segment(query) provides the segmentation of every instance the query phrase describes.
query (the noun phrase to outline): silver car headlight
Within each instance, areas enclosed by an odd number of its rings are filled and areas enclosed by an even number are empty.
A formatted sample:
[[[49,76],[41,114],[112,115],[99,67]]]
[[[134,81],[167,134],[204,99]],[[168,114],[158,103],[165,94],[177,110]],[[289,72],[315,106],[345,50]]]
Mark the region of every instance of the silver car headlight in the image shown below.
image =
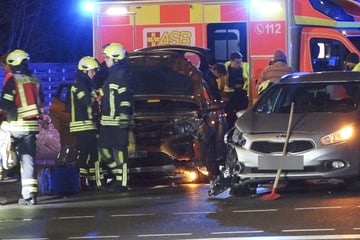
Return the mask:
[[[319,139],[323,145],[328,145],[337,143],[345,141],[351,139],[354,133],[354,128],[351,126],[347,126],[343,128],[342,128],[339,130],[333,132]]]
[[[242,146],[245,145],[246,141],[243,137],[243,133],[239,130],[237,128],[233,128],[225,134],[224,139],[225,143],[233,143],[233,144]]]

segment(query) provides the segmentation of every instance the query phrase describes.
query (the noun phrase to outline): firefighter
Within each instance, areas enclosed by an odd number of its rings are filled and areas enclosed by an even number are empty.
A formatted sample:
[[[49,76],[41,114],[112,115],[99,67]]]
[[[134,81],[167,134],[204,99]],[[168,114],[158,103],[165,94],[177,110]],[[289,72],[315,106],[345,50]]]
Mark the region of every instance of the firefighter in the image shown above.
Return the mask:
[[[101,115],[99,136],[98,149],[103,161],[104,161],[114,175],[115,179],[108,189],[112,192],[121,192],[128,191],[128,144],[130,115],[132,114],[132,97],[133,97],[131,85],[133,81],[131,73],[128,68],[125,48],[120,43],[111,43],[102,50],[105,57],[105,61],[108,68],[108,76],[103,85],[102,91],[103,95],[101,99]]]
[[[17,49],[9,53],[6,59],[6,63],[10,65],[13,76],[9,78],[3,88],[1,96],[0,108],[6,112],[6,119],[1,126],[4,130],[10,132],[11,136],[17,155],[18,160],[20,161],[21,175],[21,190],[22,198],[20,198],[18,203],[21,205],[33,205],[37,203],[38,181],[35,163],[36,141],[36,135],[39,131],[38,120],[43,112],[42,106],[43,98],[39,80],[33,76],[28,66],[29,54],[22,50]]]
[[[98,62],[93,57],[87,56],[82,58],[81,58],[78,64],[78,70],[75,77],[75,80],[71,87],[70,93],[70,105],[71,109],[70,132],[73,133],[76,139],[76,147],[79,152],[78,161],[80,172],[80,186],[83,191],[91,189],[101,189],[101,179],[99,161],[97,150],[97,132],[96,123],[93,122],[92,106],[96,99],[96,93],[92,86],[92,80],[99,66]]]
[[[359,56],[355,53],[352,52],[347,55],[344,61],[345,70],[350,71],[360,71],[360,67]]]
[[[225,63],[227,70],[227,75],[224,81],[223,95],[223,99],[225,103],[225,111],[227,115],[227,119],[229,127],[233,126],[236,120],[236,112],[247,108],[249,101],[247,95],[248,95],[249,75],[249,66],[247,62],[242,61],[243,55],[239,52],[234,52],[230,54],[230,60]]]

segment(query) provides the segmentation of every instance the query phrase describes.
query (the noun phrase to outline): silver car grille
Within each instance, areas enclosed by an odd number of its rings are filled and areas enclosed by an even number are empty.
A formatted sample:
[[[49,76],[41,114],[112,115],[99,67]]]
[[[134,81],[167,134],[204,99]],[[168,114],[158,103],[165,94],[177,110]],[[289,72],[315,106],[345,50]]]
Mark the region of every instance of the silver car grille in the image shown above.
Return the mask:
[[[278,142],[260,141],[256,141],[251,144],[251,150],[261,153],[265,153],[268,154],[278,152],[282,152],[283,150],[284,143],[282,142]],[[298,141],[289,142],[287,148],[287,152],[292,153],[296,153],[306,151],[314,148],[313,142],[309,141],[300,140]]]

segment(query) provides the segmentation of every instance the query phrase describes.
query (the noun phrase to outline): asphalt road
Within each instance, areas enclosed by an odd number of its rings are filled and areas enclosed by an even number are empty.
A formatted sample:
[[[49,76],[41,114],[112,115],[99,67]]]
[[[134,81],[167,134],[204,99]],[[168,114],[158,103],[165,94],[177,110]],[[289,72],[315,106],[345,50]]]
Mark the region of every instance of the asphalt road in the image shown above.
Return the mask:
[[[0,183],[2,203],[7,199],[7,204],[0,206],[0,239],[30,239],[34,240],[57,239],[190,239],[360,239],[360,183],[346,191],[337,191],[326,186],[316,187],[310,186],[299,186],[282,190],[280,200],[261,200],[259,195],[237,197],[229,196],[228,191],[214,198],[209,199],[207,195],[208,184],[156,185],[147,187],[135,185],[129,193],[85,192],[69,196],[40,196],[38,206],[17,206],[16,201],[18,196],[19,182],[14,183]]]

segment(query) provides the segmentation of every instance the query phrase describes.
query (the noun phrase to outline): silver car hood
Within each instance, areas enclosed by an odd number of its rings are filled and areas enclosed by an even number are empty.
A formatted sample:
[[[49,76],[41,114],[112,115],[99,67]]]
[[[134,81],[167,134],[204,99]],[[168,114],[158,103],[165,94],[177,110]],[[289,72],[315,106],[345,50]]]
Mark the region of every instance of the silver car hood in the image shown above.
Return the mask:
[[[359,113],[357,109],[356,111],[341,113],[316,112],[298,113],[294,113],[291,131],[301,133],[329,133],[345,126],[359,121]],[[236,127],[243,132],[254,133],[286,132],[289,119],[289,114],[283,113],[270,114],[258,113],[248,110],[238,118],[235,124]]]

